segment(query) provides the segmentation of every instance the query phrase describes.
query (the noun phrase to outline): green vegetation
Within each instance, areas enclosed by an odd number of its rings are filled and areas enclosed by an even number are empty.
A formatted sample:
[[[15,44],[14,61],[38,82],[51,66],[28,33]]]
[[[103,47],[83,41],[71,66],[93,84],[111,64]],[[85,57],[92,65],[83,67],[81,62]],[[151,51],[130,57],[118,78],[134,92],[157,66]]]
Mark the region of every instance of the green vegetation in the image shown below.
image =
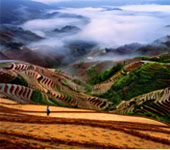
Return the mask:
[[[59,72],[60,70],[57,68],[55,68],[55,72]]]
[[[76,106],[73,106],[73,108],[79,108],[78,105],[74,105]]]
[[[170,53],[166,53],[168,54],[164,54],[159,57],[155,57],[151,58],[147,56],[140,56],[134,58],[141,58],[143,60],[154,61],[162,63],[170,63]]]
[[[86,85],[85,88],[86,94],[90,94],[92,90],[92,86],[88,85]]]
[[[91,68],[87,70],[87,72],[91,78],[92,77],[95,75],[96,71],[96,66],[95,66],[91,67]]]
[[[65,85],[66,85],[71,89],[72,89],[71,85],[68,83],[66,79],[64,79],[64,81]]]
[[[73,79],[72,81],[77,84],[81,86],[85,86],[85,85],[81,80],[77,79]]]
[[[96,75],[88,82],[92,85],[94,85],[105,81],[111,77],[116,73],[122,69],[123,67],[123,65],[121,64],[117,64],[110,69],[106,70],[106,71]],[[93,73],[92,70],[91,73]]]
[[[145,64],[138,68],[134,70],[123,76],[119,76],[119,77],[115,82],[115,83],[111,88],[110,90],[109,90],[105,93],[101,95],[100,96],[100,97],[105,98],[112,102],[113,102],[114,106],[118,105],[122,100],[128,100],[139,95],[140,95],[156,90],[165,88],[169,86],[170,75],[170,71],[168,66],[160,63],[148,63],[150,64]]]
[[[46,105],[51,104],[45,101],[43,101],[42,93],[40,91],[34,90],[32,94],[31,99],[32,100],[38,104],[41,104]]]
[[[50,98],[49,98],[51,102],[52,102],[58,106],[65,107],[70,107],[66,105],[61,103],[54,99]]]
[[[1,62],[0,65],[0,67],[5,68],[11,66],[11,63],[7,62]]]
[[[148,56],[138,56],[133,58],[141,58],[143,60],[149,60],[151,58]]]
[[[107,99],[109,99],[107,100],[113,102],[113,106],[112,104],[113,109],[116,109],[116,106],[122,101],[121,97],[122,93],[117,93],[116,91],[112,91],[110,90],[105,93],[99,96],[99,97]]]
[[[78,92],[80,92],[76,90],[71,87],[71,86],[65,78],[64,80],[64,84],[62,81],[61,84],[66,86],[71,90]]]
[[[77,84],[83,87],[85,91],[86,94],[90,94],[92,90],[92,86],[88,84],[83,83],[81,80],[77,79],[73,79],[72,81]],[[77,92],[79,92],[78,90]]]
[[[61,92],[61,89],[59,85],[56,86],[56,87],[59,92]]]
[[[19,62],[14,62],[14,64],[18,65],[19,64],[21,63]]]
[[[101,111],[105,112],[109,112],[115,110],[115,107],[113,103],[109,103],[108,107],[105,108]]]
[[[50,105],[52,104],[48,102],[43,100],[43,97],[41,92],[36,90],[34,90],[32,96],[31,95],[31,100],[32,100],[38,104],[49,105]],[[69,107],[66,105],[61,103],[56,100],[49,97],[50,101],[54,103],[55,105],[65,107]]]
[[[135,107],[134,112],[138,112],[138,110],[141,110],[139,109],[146,107],[144,106],[148,106],[155,109],[156,110],[158,111],[156,112],[152,112],[159,116],[164,116],[165,115],[169,117],[170,120],[170,114],[165,110],[161,107],[154,103],[154,100],[149,100],[147,101],[142,104]]]
[[[20,75],[18,73],[18,75],[15,79],[10,82],[12,84],[16,84],[26,86],[28,86],[28,84],[26,80]]]
[[[150,58],[149,60],[154,61],[165,63],[170,63],[170,53],[166,54],[165,54],[159,57]]]
[[[59,85],[56,86],[56,87],[58,91],[62,93],[67,96],[68,103],[72,98],[67,92],[66,92],[62,90],[61,89]]]
[[[29,67],[31,69],[33,69],[34,68],[32,64],[30,64]]]
[[[165,111],[163,107],[161,107],[154,103],[154,100],[151,100],[147,101],[140,105],[136,106],[132,114],[141,115],[156,119],[162,121],[167,122],[165,123],[170,123],[170,115],[168,111],[167,113],[166,109]],[[144,108],[149,112],[140,113],[144,111],[140,109],[142,108]],[[152,109],[147,109],[149,108],[154,108]]]

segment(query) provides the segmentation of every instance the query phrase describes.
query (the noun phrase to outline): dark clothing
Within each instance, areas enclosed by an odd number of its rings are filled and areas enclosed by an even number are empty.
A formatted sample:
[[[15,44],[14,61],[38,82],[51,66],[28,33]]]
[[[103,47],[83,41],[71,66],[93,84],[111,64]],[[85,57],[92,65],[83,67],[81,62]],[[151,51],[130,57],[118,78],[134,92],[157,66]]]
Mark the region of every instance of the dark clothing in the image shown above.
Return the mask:
[[[50,110],[47,106],[47,115],[51,114],[50,113]]]

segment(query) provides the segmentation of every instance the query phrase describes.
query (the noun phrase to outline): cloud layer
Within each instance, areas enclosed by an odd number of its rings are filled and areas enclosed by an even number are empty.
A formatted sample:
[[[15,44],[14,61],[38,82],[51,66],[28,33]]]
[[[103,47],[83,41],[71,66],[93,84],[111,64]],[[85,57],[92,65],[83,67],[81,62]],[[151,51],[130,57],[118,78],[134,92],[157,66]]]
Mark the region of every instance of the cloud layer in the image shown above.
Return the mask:
[[[42,19],[32,20],[25,23],[22,27],[31,30],[36,33],[47,38],[39,44],[43,43],[53,47],[58,47],[58,45],[62,46],[66,43],[64,42],[80,40],[85,41],[91,41],[97,43],[100,48],[112,47],[114,48],[126,44],[138,42],[138,43],[145,44],[152,42],[157,39],[163,36],[170,34],[170,29],[165,27],[166,25],[170,25],[170,5],[129,5],[127,6],[122,6],[117,9],[113,7],[108,7],[94,8],[90,7],[84,8],[65,8],[57,10],[52,10],[49,12],[58,12],[66,14],[71,14],[82,15],[89,18],[90,22],[85,25],[83,20],[79,18],[66,18],[68,17],[60,18],[56,17],[49,19]],[[81,32],[74,34],[66,36],[50,36],[46,37],[46,32],[53,30],[56,28],[61,28],[67,25],[72,25],[77,26],[81,28]]]
[[[58,3],[56,4],[63,3],[67,3],[71,4],[71,3],[75,6],[77,7],[79,5],[80,7],[80,5],[84,7],[84,6],[88,7],[87,6],[99,7],[99,6],[108,4],[111,5],[118,5],[116,6],[124,5],[137,4],[135,5],[144,4],[160,4],[165,5],[170,4],[169,0],[125,0],[127,1],[123,0],[103,0],[105,1],[99,0],[31,0],[34,1],[39,2],[47,4],[53,4]],[[78,5],[76,4],[77,2],[78,4]]]

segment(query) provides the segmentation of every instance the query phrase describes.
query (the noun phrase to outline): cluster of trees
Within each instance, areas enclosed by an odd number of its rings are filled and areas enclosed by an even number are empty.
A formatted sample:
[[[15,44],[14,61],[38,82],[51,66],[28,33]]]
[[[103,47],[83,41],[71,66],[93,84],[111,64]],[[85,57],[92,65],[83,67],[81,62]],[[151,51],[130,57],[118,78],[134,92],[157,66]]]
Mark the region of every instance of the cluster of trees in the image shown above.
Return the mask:
[[[123,65],[121,64],[117,64],[110,69],[106,70],[106,71],[96,75],[88,82],[92,85],[94,85],[105,81],[111,77],[116,73],[122,69],[123,67]],[[91,75],[94,71],[92,70],[91,73],[92,71]]]
[[[128,100],[139,95],[153,91],[165,88],[169,86],[170,75],[170,71],[168,66],[164,64],[160,63],[147,63],[149,64],[145,64],[138,68],[133,70],[134,71],[129,72],[129,74],[124,75],[117,79],[113,86],[112,86],[110,90],[109,90],[105,93],[98,96],[107,99],[112,102],[113,102],[113,105],[116,106],[123,100]]]

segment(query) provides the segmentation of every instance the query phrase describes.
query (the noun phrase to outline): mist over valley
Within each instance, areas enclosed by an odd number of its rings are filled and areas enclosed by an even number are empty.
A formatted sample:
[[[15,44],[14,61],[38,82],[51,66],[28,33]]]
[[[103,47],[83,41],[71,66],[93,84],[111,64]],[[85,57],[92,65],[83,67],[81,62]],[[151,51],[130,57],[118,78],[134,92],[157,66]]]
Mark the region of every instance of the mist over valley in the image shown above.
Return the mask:
[[[170,148],[170,138],[169,134],[170,116],[169,109],[170,111],[170,0],[55,0],[0,0],[0,149],[166,149]]]
[[[70,64],[78,60],[96,61],[99,60],[110,60],[115,61],[140,55],[154,55],[154,52],[145,52],[138,51],[139,48],[149,46],[158,47],[161,45],[153,45],[154,41],[160,39],[167,37],[170,33],[169,27],[170,23],[170,6],[164,2],[147,1],[142,2],[132,1],[128,3],[124,3],[121,1],[107,1],[103,3],[97,1],[87,2],[91,6],[86,6],[84,1],[75,1],[75,5],[80,4],[80,7],[72,6],[73,1],[38,1],[15,0],[15,2],[10,0],[5,1],[1,0],[3,6],[2,11],[2,24],[0,28],[3,31],[12,33],[15,38],[11,41],[21,49],[26,48],[35,53],[41,53],[42,57],[51,57],[56,65],[57,66]],[[11,44],[6,44],[2,41],[1,51],[5,49],[4,47],[8,47]],[[96,51],[97,49],[99,56],[97,55],[88,57],[92,51]],[[15,21],[13,19],[13,12],[17,14]],[[64,5],[64,4],[70,3],[70,7]],[[167,45],[164,44],[164,48],[167,49]],[[7,11],[9,11],[8,15],[5,15]],[[109,55],[107,53],[109,48]],[[11,1],[12,5],[9,5]]]

